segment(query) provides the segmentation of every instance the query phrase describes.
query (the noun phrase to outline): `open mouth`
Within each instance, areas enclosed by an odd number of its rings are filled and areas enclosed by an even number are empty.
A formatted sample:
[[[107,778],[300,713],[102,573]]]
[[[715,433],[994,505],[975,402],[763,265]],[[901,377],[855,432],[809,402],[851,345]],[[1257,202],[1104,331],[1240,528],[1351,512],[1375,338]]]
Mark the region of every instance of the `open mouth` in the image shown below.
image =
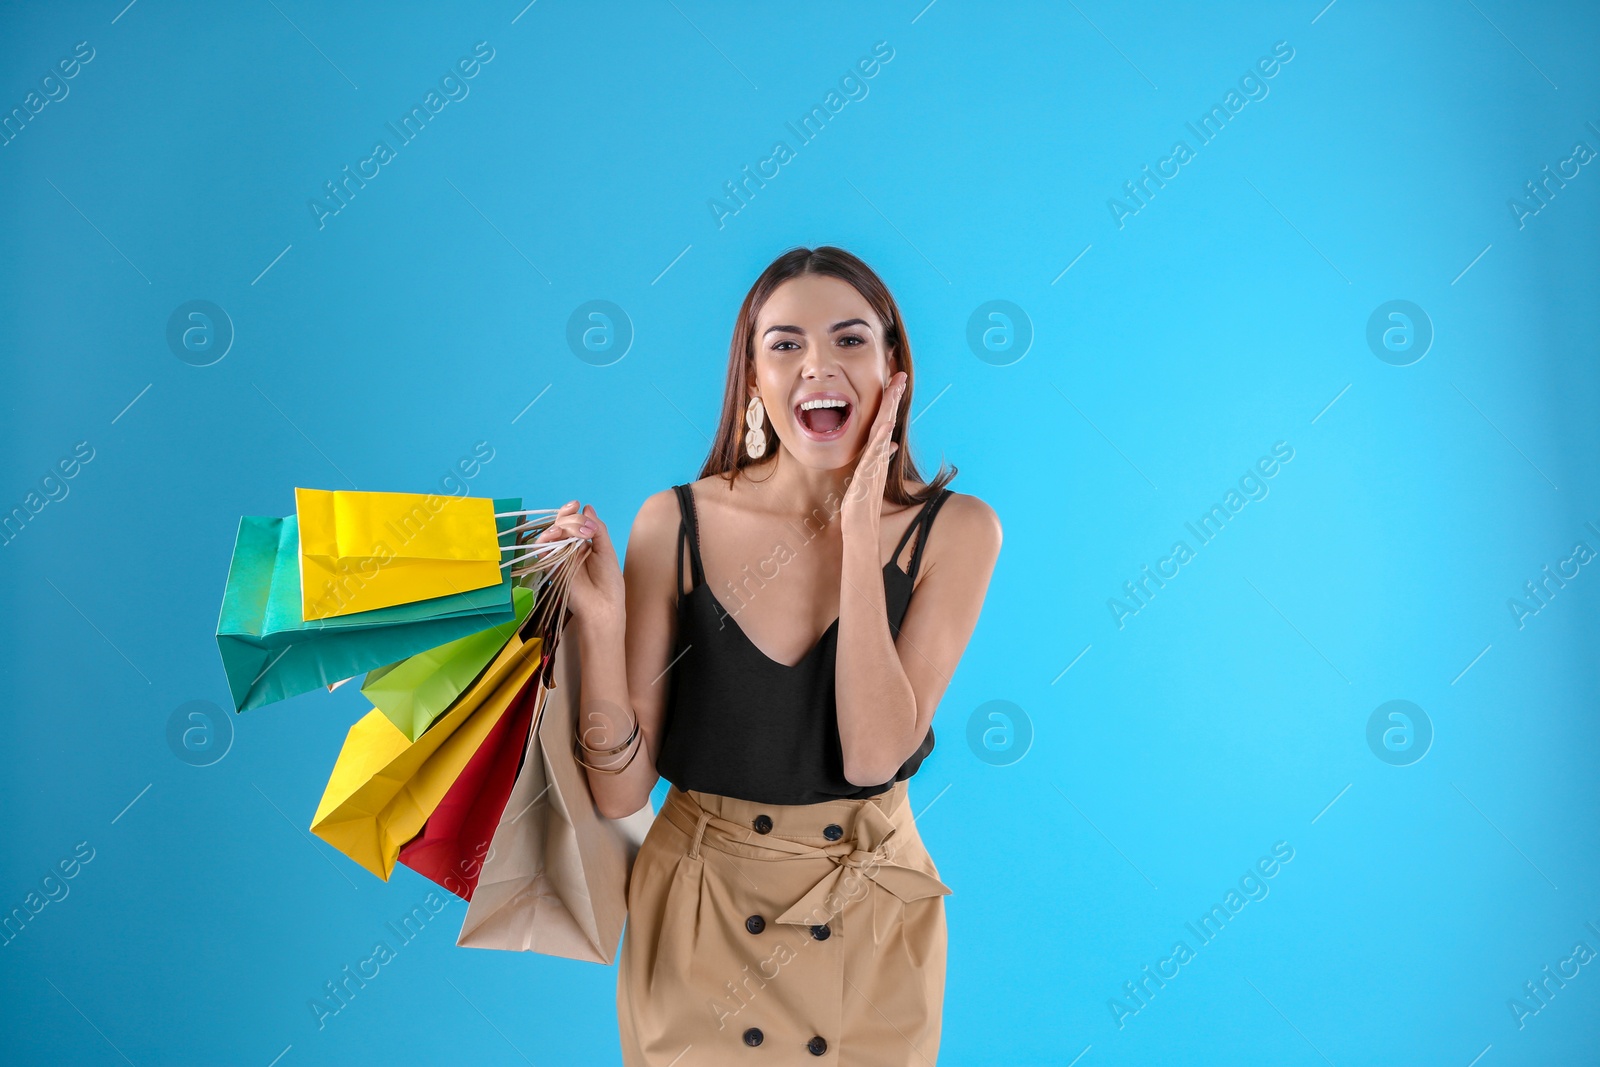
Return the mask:
[[[810,439],[823,442],[835,440],[843,436],[855,409],[848,401],[836,398],[818,398],[804,401],[795,407],[796,420],[803,433]]]

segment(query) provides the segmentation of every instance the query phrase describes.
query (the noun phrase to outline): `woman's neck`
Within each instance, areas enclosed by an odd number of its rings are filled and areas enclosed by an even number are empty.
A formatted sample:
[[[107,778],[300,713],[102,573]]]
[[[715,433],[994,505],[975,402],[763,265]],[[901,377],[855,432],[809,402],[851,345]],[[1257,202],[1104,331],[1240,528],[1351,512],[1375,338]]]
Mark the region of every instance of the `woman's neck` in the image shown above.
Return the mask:
[[[798,520],[824,514],[831,520],[838,515],[855,469],[855,464],[839,469],[813,469],[800,464],[780,446],[771,460],[743,468],[745,491],[755,508],[786,520]]]

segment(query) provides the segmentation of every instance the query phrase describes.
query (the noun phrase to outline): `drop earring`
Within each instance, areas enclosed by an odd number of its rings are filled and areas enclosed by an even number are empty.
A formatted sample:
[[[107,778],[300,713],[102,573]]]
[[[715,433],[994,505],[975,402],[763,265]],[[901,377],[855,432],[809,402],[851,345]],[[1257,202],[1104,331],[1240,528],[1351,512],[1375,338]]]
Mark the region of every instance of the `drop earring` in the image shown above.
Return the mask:
[[[765,413],[764,406],[759,396],[753,396],[747,405],[745,419],[748,429],[744,439],[746,448],[751,458],[760,459],[766,452],[766,435],[763,428]]]

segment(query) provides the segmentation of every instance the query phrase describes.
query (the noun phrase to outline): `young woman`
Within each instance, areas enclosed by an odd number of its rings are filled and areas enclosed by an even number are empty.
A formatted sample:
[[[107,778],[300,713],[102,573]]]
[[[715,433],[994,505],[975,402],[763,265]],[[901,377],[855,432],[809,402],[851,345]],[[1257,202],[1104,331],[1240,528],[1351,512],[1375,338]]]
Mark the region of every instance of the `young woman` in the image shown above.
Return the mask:
[[[869,1067],[935,1063],[940,1041],[946,956],[945,887],[913,821],[906,783],[934,745],[931,719],[975,627],[1001,544],[1001,523],[985,502],[944,488],[956,470],[924,483],[905,445],[913,372],[909,342],[894,298],[870,268],[843,249],[792,249],[768,266],[747,295],[735,323],[721,424],[699,480],[649,497],[632,524],[624,573],[605,525],[591,506],[566,505],[542,539],[590,538],[569,592],[569,639],[580,641],[583,732],[576,750],[601,813],[619,819],[645,806],[659,775],[672,784],[632,869],[618,979],[619,1028],[626,1067],[827,1061]]]

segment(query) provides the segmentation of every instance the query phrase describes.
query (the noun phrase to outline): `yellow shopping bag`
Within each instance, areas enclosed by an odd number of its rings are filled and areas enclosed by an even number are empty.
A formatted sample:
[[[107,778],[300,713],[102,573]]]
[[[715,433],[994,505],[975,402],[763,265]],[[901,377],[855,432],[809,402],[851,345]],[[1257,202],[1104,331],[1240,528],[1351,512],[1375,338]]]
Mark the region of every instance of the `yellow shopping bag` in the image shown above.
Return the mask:
[[[309,621],[421,601],[492,586],[504,580],[493,499],[421,494],[295,489],[300,542],[302,618]]]
[[[384,880],[390,877],[402,845],[416,836],[484,740],[535,675],[542,661],[542,641],[537,638],[525,642],[517,633],[451,708],[414,742],[376,708],[350,728],[311,826],[314,833]]]

